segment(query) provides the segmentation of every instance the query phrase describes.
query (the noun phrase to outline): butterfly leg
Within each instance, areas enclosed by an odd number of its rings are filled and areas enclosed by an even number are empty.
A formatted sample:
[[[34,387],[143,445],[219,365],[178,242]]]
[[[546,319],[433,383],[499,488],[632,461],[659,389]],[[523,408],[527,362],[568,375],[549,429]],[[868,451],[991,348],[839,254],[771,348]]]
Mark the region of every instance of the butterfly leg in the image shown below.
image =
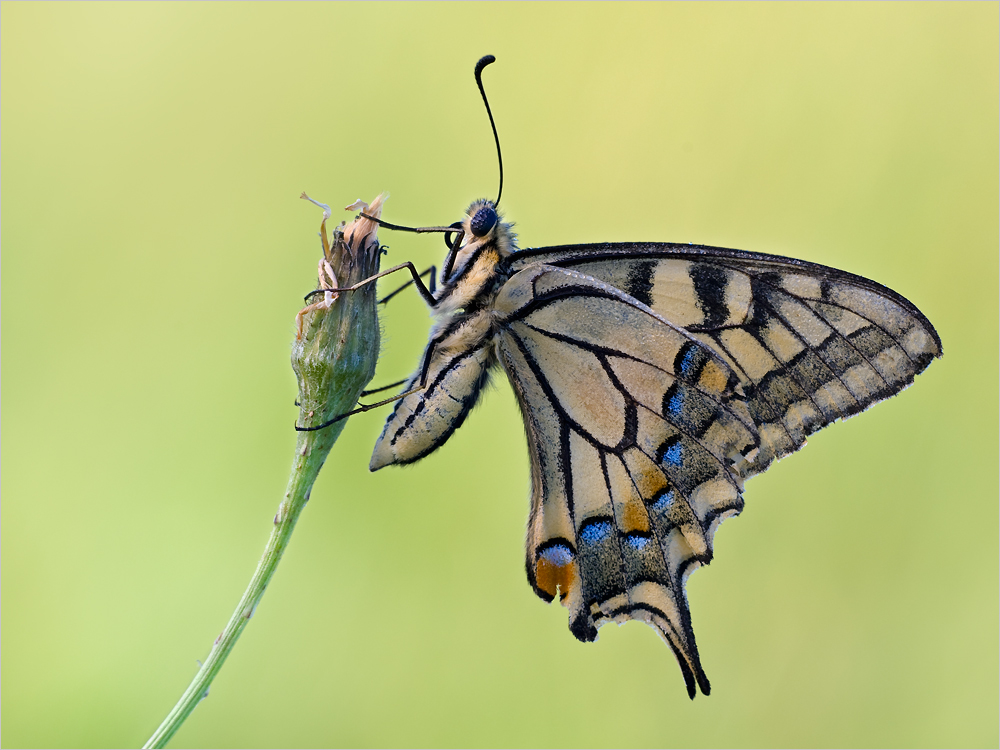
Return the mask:
[[[403,263],[369,277],[349,287],[342,288],[318,289],[311,292],[304,297],[307,302],[310,297],[329,292],[338,293],[354,291],[380,278],[404,269],[409,271],[413,278],[411,283],[416,284],[418,291],[429,306],[433,307],[437,301],[432,293],[424,283],[421,277],[423,274],[419,273],[411,262]]]
[[[407,380],[405,379],[378,388],[365,390],[361,392],[360,396],[364,397],[369,395],[396,387],[407,382]],[[301,405],[297,399],[293,404],[297,407]],[[374,408],[369,406],[364,408]],[[358,412],[352,412],[353,414]]]
[[[418,275],[421,277],[429,275],[428,291],[433,295],[436,291],[436,283],[435,279],[436,271],[436,267],[432,265],[427,269]],[[411,279],[386,296],[379,300],[379,304],[384,305],[392,298],[415,282]]]
[[[452,333],[440,333],[431,339],[425,352],[419,372],[420,376],[416,386],[392,397],[373,404],[359,404],[357,408],[345,413],[314,427],[305,428],[295,425],[296,431],[314,431],[324,429],[339,421],[355,414],[371,410],[405,398],[425,389],[432,360],[440,345],[455,335]],[[408,262],[394,268],[371,277],[351,287],[328,290],[316,290],[306,297],[329,291],[338,292],[351,291],[380,277],[405,268],[411,272],[419,288],[424,287],[415,268],[412,264]],[[400,381],[397,383],[370,391],[375,392],[386,389],[407,381]],[[411,384],[415,381],[410,379]]]
[[[340,421],[356,414],[365,412],[394,402],[413,394],[423,390],[423,385],[387,399],[371,404],[359,404],[357,408],[343,414],[337,416],[319,425],[311,427],[302,427],[295,425],[295,431],[316,431],[324,429]]]
[[[358,409],[351,412],[352,414],[367,410],[396,401],[425,389],[432,360],[437,347],[445,339],[443,335],[432,339],[424,353],[423,360],[420,370],[420,379],[415,387],[393,397],[372,405],[359,405]],[[405,379],[381,387],[361,392],[362,397],[368,395],[389,389],[412,381],[412,379]]]
[[[407,382],[407,378],[387,385],[377,388],[365,390],[361,392],[360,396],[367,396],[379,392],[393,388],[403,384]]]
[[[420,378],[416,386],[392,397],[372,404],[359,404],[357,408],[333,418],[317,426],[305,428],[295,425],[296,431],[315,431],[323,429],[352,415],[364,412],[398,401],[425,389],[429,370],[434,353],[440,344],[447,337],[443,334],[432,339],[425,352],[422,365],[420,369]],[[384,390],[408,382],[404,380],[379,388],[363,392],[363,395]],[[409,263],[411,272],[415,273],[415,269]],[[346,291],[346,289],[340,289],[336,291]]]
[[[476,376],[460,386],[470,401],[469,406],[476,400],[485,382],[485,374],[488,369],[490,354],[482,344],[490,337],[491,317],[485,310],[467,317],[461,325],[448,327],[432,336],[425,351],[418,373],[408,381],[413,387],[400,394],[374,404],[360,405],[355,409],[314,427],[306,428],[296,426],[296,431],[311,431],[323,429],[349,416],[401,400],[425,390],[432,367],[440,368],[447,363],[458,364],[460,354],[475,351],[480,352],[465,365],[471,366]],[[380,277],[405,268],[409,270],[422,294],[430,295],[412,263],[407,262],[369,278],[351,287],[311,292],[307,297],[322,293],[351,291]],[[468,409],[464,409],[458,421],[462,420]],[[452,399],[457,403],[463,399]]]

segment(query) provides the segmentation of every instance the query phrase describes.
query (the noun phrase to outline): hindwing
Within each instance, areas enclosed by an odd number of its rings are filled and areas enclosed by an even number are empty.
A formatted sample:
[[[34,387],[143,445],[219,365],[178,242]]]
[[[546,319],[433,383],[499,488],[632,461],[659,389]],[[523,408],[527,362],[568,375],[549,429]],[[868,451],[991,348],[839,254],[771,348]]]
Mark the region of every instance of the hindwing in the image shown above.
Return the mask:
[[[601,623],[638,618],[654,626],[675,652],[692,697],[697,685],[707,694],[710,686],[699,661],[684,590],[685,577],[696,567],[711,560],[714,531],[719,521],[742,510],[742,480],[737,469],[758,449],[758,437],[732,368],[701,341],[616,288],[577,271],[534,264],[507,281],[496,302],[499,357],[513,385],[524,416],[533,470],[532,506],[527,529],[526,569],[535,593],[549,601],[558,594],[570,611],[571,630],[580,640],[594,640]]]

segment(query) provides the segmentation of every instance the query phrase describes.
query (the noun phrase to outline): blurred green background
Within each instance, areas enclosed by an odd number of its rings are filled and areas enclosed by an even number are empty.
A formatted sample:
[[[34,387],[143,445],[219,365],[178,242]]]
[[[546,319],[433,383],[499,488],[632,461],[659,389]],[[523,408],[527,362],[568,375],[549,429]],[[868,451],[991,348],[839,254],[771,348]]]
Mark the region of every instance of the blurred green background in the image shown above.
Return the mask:
[[[508,385],[503,381],[446,447],[409,469],[366,470],[385,412],[355,416],[335,448],[268,594],[211,692],[174,740],[174,746],[996,746],[998,742],[998,4],[6,4],[2,11],[2,740],[7,747],[141,745],[183,690],[230,614],[262,551],[292,458],[295,385],[288,359],[294,316],[315,280],[319,210],[298,198],[302,189],[337,208],[388,189],[387,220],[412,225],[451,223],[472,199],[496,195],[495,150],[471,69],[483,53],[499,58],[484,74],[503,143],[507,180],[502,201],[525,246],[604,240],[688,241],[796,256],[874,278],[912,299],[939,328],[946,354],[903,395],[811,438],[809,447],[748,484],[744,516],[722,525],[715,562],[688,582],[694,623],[714,694],[689,701],[672,654],[647,625],[605,626],[597,644],[579,644],[568,631],[566,610],[540,602],[525,583],[522,547],[529,481],[524,436]],[[407,376],[423,348],[430,318],[415,293],[389,305],[377,385]],[[383,232],[390,262],[440,263],[441,239]]]

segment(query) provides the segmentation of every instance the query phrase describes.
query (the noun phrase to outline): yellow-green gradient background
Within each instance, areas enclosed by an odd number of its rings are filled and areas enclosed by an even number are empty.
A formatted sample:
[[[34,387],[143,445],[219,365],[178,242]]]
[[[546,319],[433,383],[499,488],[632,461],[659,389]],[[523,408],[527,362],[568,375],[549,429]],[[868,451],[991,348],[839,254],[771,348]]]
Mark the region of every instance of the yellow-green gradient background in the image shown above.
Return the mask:
[[[938,327],[946,353],[901,396],[811,438],[809,447],[748,484],[744,516],[721,526],[713,565],[691,577],[688,596],[713,695],[689,702],[671,652],[646,625],[605,626],[597,644],[579,644],[568,631],[566,610],[540,602],[525,583],[522,548],[529,478],[524,437],[508,385],[501,381],[447,446],[412,468],[366,471],[385,411],[354,417],[335,448],[264,602],[210,693],[173,742],[180,746],[995,746],[998,741],[998,4],[4,4],[2,8],[2,725],[4,746],[134,746],[144,741],[186,686],[248,581],[268,534],[292,456],[295,386],[288,359],[294,316],[315,280],[319,210],[297,198],[302,190],[336,207],[389,190],[386,219],[411,226],[454,222],[471,199],[496,195],[495,149],[471,70],[483,53],[499,58],[485,76],[503,143],[507,178],[502,204],[525,246],[605,240],[689,241],[800,257],[866,275],[907,295]],[[430,318],[416,294],[403,295],[386,310],[378,383],[407,376],[425,343]],[[440,263],[441,239],[383,232],[390,262]]]

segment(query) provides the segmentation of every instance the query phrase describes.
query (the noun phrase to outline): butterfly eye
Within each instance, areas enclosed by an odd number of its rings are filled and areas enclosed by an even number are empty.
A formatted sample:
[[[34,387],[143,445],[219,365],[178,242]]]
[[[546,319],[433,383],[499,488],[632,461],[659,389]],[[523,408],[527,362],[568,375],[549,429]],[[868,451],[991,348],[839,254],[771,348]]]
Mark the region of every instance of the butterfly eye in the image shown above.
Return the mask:
[[[470,228],[473,234],[478,237],[484,237],[491,231],[498,221],[498,217],[494,209],[489,206],[485,206],[477,211],[470,223]]]

